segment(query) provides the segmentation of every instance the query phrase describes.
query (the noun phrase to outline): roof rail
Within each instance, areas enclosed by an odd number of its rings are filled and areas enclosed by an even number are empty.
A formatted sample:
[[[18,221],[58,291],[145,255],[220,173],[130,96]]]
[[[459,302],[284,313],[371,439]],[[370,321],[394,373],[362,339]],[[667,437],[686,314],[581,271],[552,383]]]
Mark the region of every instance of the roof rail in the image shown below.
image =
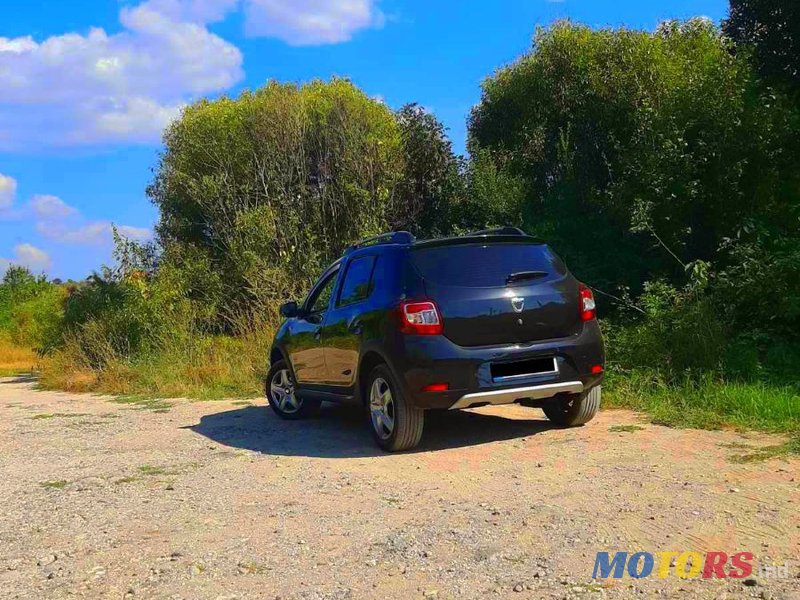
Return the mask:
[[[502,235],[523,236],[527,235],[522,229],[510,226],[506,226],[504,227],[488,229],[472,232],[465,235],[468,237],[484,236],[493,235]]]
[[[397,231],[395,232],[390,232],[364,239],[350,246],[345,250],[345,254],[349,254],[357,249],[369,246],[384,244],[409,244],[414,242],[415,238],[410,232],[404,231]]]

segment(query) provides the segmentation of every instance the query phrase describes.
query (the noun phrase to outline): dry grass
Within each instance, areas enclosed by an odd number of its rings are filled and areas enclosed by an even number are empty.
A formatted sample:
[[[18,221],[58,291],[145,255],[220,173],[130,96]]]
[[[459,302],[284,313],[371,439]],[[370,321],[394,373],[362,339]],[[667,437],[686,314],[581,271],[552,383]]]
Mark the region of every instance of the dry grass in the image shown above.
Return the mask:
[[[28,373],[35,369],[39,360],[38,356],[32,349],[21,347],[16,345],[5,337],[0,337],[0,376],[4,376]]]
[[[172,348],[165,351],[151,353],[131,359],[111,359],[100,369],[90,368],[74,344],[69,344],[42,362],[40,385],[45,388],[77,392],[93,392],[114,395],[159,398],[196,398],[200,399],[247,398],[261,395],[268,362],[269,345],[272,338],[272,328],[265,328],[257,332],[237,337],[220,336],[195,338],[189,348]]]
[[[78,393],[93,391],[98,381],[99,373],[85,366],[76,354],[68,349],[58,351],[51,355],[44,358],[41,363],[40,384],[47,389],[55,389]]]

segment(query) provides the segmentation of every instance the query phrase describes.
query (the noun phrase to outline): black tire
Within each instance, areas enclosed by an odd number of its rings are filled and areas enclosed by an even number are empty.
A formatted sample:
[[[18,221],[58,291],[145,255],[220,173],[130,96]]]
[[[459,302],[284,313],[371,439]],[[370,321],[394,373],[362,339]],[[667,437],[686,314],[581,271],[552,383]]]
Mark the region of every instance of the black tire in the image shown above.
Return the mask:
[[[296,394],[294,377],[286,361],[280,360],[271,365],[265,383],[265,394],[270,406],[281,419],[294,420],[317,416],[320,410],[321,401],[305,399]],[[282,397],[277,389],[286,389],[287,393]]]
[[[407,400],[388,367],[384,365],[377,365],[370,374],[364,391],[370,426],[376,443],[386,451],[393,452],[408,450],[418,445],[422,436],[424,425],[424,410],[412,406]],[[379,390],[388,388],[390,394],[391,410],[384,404],[384,411],[380,412],[380,416],[376,417],[377,405],[373,400],[373,387]],[[390,417],[392,421],[391,431],[382,421],[379,427],[376,421],[386,417],[382,415]],[[385,398],[385,395],[379,395],[378,398]]]
[[[587,392],[571,395],[567,399],[545,404],[543,410],[548,419],[559,426],[572,427],[583,425],[592,420],[599,410],[601,399],[601,386],[596,386]]]

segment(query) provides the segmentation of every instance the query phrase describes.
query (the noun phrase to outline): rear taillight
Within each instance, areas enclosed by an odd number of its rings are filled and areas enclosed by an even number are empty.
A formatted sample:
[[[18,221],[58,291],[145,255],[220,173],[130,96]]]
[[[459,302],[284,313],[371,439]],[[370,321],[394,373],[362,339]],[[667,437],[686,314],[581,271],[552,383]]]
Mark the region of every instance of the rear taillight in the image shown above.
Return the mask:
[[[431,301],[414,301],[410,302],[402,302],[399,307],[400,323],[400,331],[407,334],[424,335],[438,335],[442,334],[443,330],[442,320],[438,309],[435,303]]]
[[[422,389],[423,392],[443,392],[449,390],[449,383],[434,383],[424,386]]]
[[[581,321],[588,321],[596,318],[596,306],[593,294],[591,290],[582,283],[579,288],[580,312]]]

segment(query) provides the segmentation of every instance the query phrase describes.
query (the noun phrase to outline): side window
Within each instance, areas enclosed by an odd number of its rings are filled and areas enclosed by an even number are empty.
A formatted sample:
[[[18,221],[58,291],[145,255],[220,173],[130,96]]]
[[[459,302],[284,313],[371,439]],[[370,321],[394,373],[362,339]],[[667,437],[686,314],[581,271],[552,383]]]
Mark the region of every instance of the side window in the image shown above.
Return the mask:
[[[372,279],[373,268],[376,260],[376,256],[364,256],[355,259],[350,263],[347,269],[337,305],[338,306],[344,306],[361,301],[369,297],[373,288]]]
[[[317,287],[312,296],[308,299],[307,304],[309,313],[317,313],[325,311],[329,305],[338,269],[328,275],[326,279]]]

